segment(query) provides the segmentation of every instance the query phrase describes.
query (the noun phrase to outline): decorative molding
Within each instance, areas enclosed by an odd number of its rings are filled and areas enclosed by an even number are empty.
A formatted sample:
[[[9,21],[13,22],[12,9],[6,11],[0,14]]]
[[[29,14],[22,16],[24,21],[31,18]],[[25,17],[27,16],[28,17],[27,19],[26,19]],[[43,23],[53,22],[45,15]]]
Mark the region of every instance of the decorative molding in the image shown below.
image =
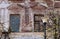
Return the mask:
[[[8,7],[8,11],[9,10],[16,13],[17,12],[19,12],[24,9],[16,4],[12,4]]]
[[[3,0],[0,4],[0,8],[6,8],[12,4],[8,4],[4,1]]]

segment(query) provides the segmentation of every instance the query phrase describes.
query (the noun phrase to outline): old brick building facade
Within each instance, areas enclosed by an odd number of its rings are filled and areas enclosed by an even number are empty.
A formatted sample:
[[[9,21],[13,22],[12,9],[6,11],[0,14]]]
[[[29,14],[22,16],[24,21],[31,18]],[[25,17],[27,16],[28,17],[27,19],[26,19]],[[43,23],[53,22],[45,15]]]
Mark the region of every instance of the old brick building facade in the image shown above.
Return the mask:
[[[56,2],[54,0],[2,0],[0,1],[0,17],[1,17],[1,20],[0,21],[1,23],[5,23],[2,25],[5,26],[4,30],[8,31],[8,28],[10,26],[11,27],[11,33],[10,36],[12,39],[14,39],[14,37],[18,37],[18,38],[15,38],[15,39],[18,39],[19,37],[22,37],[22,39],[23,39],[24,36],[30,36],[30,37],[33,37],[33,38],[30,39],[34,39],[34,37],[36,37],[36,39],[38,39],[38,37],[41,37],[41,39],[44,39],[44,33],[43,33],[43,24],[42,21],[41,21],[42,19],[41,18],[45,16],[46,18],[49,18],[49,13],[54,11],[54,9],[56,9],[56,8],[54,8],[54,3]],[[53,36],[50,37],[50,39],[53,39]],[[15,35],[17,35],[15,36]],[[42,32],[42,33],[41,32]],[[49,34],[50,34],[50,33]],[[28,39],[28,38],[27,38]],[[40,39],[40,38],[39,39]]]

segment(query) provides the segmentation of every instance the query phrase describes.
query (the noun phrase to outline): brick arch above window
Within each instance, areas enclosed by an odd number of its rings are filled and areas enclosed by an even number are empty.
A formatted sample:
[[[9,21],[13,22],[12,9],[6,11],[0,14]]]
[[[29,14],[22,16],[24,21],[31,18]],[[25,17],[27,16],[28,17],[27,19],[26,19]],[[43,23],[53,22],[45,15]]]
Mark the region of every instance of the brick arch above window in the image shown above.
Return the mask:
[[[24,8],[21,7],[16,4],[13,4],[9,6],[8,9],[9,10],[16,13],[17,12],[19,12],[23,10]]]

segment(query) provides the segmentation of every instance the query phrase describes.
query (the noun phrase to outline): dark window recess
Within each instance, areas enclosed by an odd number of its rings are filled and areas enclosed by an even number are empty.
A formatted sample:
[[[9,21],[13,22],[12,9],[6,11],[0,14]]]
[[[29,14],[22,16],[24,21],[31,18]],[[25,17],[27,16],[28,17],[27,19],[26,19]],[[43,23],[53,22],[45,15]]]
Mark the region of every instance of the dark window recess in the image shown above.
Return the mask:
[[[34,15],[34,32],[43,32],[43,25],[41,17],[45,16],[43,15]]]
[[[20,20],[20,15],[18,14],[11,14],[10,17],[10,27],[12,32],[19,32]]]
[[[27,8],[25,8],[25,22],[27,26],[29,23],[29,9]]]
[[[25,14],[25,22],[28,26],[29,22],[29,14]]]

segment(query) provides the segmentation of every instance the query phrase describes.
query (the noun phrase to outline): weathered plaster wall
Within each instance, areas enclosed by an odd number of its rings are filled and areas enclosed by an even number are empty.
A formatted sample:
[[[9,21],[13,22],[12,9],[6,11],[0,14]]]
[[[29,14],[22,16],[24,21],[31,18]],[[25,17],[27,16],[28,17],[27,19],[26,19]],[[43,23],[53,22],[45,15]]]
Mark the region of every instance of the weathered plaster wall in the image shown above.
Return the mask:
[[[1,13],[0,14],[1,14],[1,22],[3,22],[3,21],[7,23],[4,23],[4,26],[10,26],[9,23],[10,20],[9,20],[10,18],[9,18],[10,14],[20,14],[20,30],[19,30],[20,32],[17,33],[15,32],[15,33],[13,33],[11,32],[10,37],[11,37],[11,39],[20,39],[21,38],[21,39],[28,39],[29,38],[29,39],[44,39],[43,35],[45,34],[40,32],[38,33],[37,31],[36,33],[34,32],[34,14],[44,14],[48,12],[46,11],[47,9],[44,6],[35,6],[38,7],[38,8],[31,8],[29,9],[29,24],[27,26],[25,22],[25,8],[22,8],[23,7],[17,6],[17,3],[15,4],[15,3],[12,3],[8,8],[2,8],[2,9],[0,9],[0,11]],[[29,32],[28,33],[27,32],[26,33],[24,31],[27,31],[28,30],[28,31],[32,31],[32,32]],[[52,37],[51,39],[53,39]],[[7,2],[9,4],[9,3]],[[39,8],[39,7],[41,7]],[[37,0],[36,0],[37,1]],[[40,0],[39,1],[40,1]],[[41,0],[42,1],[42,0]],[[10,2],[11,3],[11,2]]]

